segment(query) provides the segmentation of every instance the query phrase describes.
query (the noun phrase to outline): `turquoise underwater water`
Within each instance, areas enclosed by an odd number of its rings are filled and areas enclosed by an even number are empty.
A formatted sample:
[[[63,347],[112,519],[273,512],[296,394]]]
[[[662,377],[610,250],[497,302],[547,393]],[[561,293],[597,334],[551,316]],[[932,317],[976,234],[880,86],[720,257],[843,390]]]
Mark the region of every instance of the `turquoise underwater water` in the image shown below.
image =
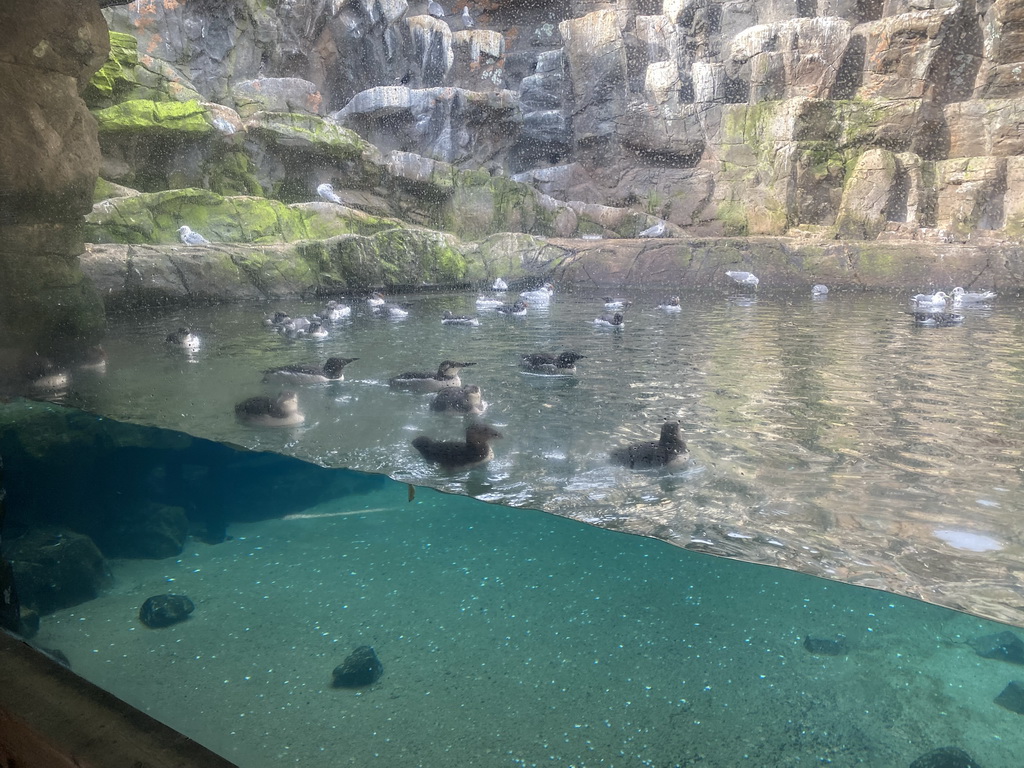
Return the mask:
[[[510,508],[347,470],[327,469],[275,454],[259,454],[158,429],[131,426],[52,406],[6,406],[43,409],[45,421],[66,419],[60,432],[88,442],[89,456],[76,473],[58,446],[50,460],[39,459],[31,439],[9,427],[0,431],[9,495],[5,540],[46,510],[58,522],[80,483],[93,487],[97,509],[113,506],[129,487],[131,504],[144,500],[181,505],[201,528],[215,512],[228,538],[213,545],[191,537],[179,557],[111,560],[114,582],[95,599],[45,616],[36,643],[64,651],[75,671],[243,766],[689,766],[907,765],[929,750],[955,745],[987,768],[1018,766],[1024,745],[1024,719],[992,702],[1022,668],[976,655],[966,641],[1007,627],[913,600],[786,571],[713,557],[536,511]],[[331,670],[359,645],[373,646],[385,670],[380,680],[365,689],[332,689]],[[138,607],[149,595],[185,593],[197,606],[189,620],[164,629],[147,629],[138,620]],[[808,650],[807,638],[841,643],[837,656]],[[30,498],[29,488],[52,487],[56,476],[64,479],[51,498]]]

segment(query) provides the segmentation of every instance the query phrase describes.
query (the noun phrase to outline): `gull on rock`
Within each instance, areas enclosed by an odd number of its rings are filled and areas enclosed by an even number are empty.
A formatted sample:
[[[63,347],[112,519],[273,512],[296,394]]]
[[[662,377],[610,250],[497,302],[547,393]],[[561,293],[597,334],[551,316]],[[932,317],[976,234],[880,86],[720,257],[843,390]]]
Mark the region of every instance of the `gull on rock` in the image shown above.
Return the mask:
[[[446,14],[442,5],[435,0],[428,0],[427,9],[428,14],[437,18],[445,18]]]
[[[659,221],[658,223],[644,230],[637,235],[638,238],[660,238],[666,233],[666,223],[663,221]]]
[[[329,183],[323,183],[318,186],[316,190],[317,194],[322,198],[332,203],[342,204],[342,200],[335,192],[332,185]]]
[[[812,287],[811,292],[812,297],[821,297],[825,296],[830,292],[827,286],[823,284],[817,284]]]
[[[464,5],[462,13],[462,19],[465,29],[471,29],[475,27],[475,21],[470,13],[467,5]]]
[[[178,230],[179,236],[182,243],[192,246],[195,245],[210,245],[209,241],[199,233],[195,232],[189,227],[183,224]]]
[[[759,283],[759,280],[752,272],[742,271],[729,270],[724,273],[739,285],[747,285],[757,287]]]

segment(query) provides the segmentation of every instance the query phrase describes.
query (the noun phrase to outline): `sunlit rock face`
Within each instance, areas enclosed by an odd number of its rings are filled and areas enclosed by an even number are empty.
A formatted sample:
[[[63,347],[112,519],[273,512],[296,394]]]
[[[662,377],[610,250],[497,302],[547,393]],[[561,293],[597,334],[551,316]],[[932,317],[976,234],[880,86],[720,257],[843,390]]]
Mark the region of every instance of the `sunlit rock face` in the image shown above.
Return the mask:
[[[84,345],[94,342],[102,323],[101,305],[79,269],[77,256],[83,249],[80,224],[82,215],[89,210],[100,163],[95,123],[79,93],[108,56],[108,38],[103,18],[97,6],[79,2],[71,7],[12,0],[0,7],[0,120],[0,332],[0,379],[19,373],[25,357],[68,358]]]
[[[1024,0],[994,0],[982,4],[959,0],[643,0],[468,4],[472,24],[465,23],[461,3],[443,3],[446,16],[432,15],[425,0],[279,0],[198,0],[189,3],[155,0],[106,11],[112,28],[138,36],[141,67],[166,79],[185,73],[170,97],[217,103],[241,113],[295,111],[331,116],[380,148],[452,164],[456,170],[511,176],[555,199],[642,211],[697,235],[814,234],[827,238],[928,237],[930,232],[965,241],[976,231],[1011,237],[1024,230],[1016,158],[1021,156],[1016,101],[1024,91]],[[314,108],[286,96],[256,111],[252,84],[301,83]],[[309,176],[309,169],[282,170],[276,176]],[[884,194],[866,191],[874,183],[884,184]]]

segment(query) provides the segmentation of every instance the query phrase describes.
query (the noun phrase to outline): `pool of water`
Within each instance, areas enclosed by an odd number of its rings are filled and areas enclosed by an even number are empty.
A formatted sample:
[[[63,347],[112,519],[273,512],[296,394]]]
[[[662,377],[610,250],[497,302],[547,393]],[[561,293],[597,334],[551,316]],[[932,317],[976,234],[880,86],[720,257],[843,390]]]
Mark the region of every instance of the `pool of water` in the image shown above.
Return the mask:
[[[832,293],[822,301],[806,295],[683,295],[682,312],[671,314],[654,308],[662,296],[634,296],[621,330],[594,326],[603,304],[594,296],[557,296],[550,306],[513,319],[482,311],[479,328],[442,326],[440,312],[474,313],[475,293],[397,297],[411,312],[403,321],[373,318],[363,303],[322,342],[286,339],[263,324],[275,308],[299,315],[321,305],[300,302],[158,311],[112,319],[104,345],[110,356],[105,374],[77,374],[66,401],[98,414],[311,460],[322,465],[385,473],[394,479],[515,507],[531,507],[601,526],[660,538],[680,546],[879,588],[1019,625],[1024,624],[1021,458],[1024,405],[1024,303],[1000,296],[992,306],[968,309],[964,325],[950,328],[917,328],[907,314],[906,295]],[[464,419],[430,412],[428,396],[390,390],[387,378],[405,370],[432,369],[445,358],[472,361],[462,380],[480,386],[490,407],[483,418],[503,431],[493,462],[477,469],[446,474],[423,462],[409,442],[419,433],[448,439],[464,432]],[[306,423],[294,429],[254,429],[236,423],[232,406],[247,396],[279,391],[261,383],[261,370],[290,363],[321,363],[330,355],[360,358],[346,369],[346,382],[299,388]],[[653,439],[666,418],[681,420],[693,458],[687,467],[675,472],[634,472],[608,464],[608,450],[634,440]],[[584,354],[577,377],[561,379],[523,374],[516,364],[521,353],[572,348]],[[193,354],[168,348],[163,337],[182,323],[202,334],[202,347]]]

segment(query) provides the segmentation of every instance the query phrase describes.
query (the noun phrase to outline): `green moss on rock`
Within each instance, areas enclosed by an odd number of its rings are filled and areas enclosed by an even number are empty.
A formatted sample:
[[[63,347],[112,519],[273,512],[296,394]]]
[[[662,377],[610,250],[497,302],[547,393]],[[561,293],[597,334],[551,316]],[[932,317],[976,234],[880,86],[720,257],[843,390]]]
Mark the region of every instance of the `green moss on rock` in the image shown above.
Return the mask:
[[[314,115],[295,113],[259,112],[247,124],[247,131],[262,135],[278,147],[288,147],[315,151],[338,160],[353,160],[361,158],[368,145],[358,134],[337,124]]]
[[[137,41],[132,35],[110,31],[110,50],[107,61],[91,78],[83,95],[87,103],[91,107],[114,101],[137,86],[136,67],[139,63]]]
[[[245,195],[264,196],[264,191],[256,176],[256,168],[249,156],[240,149],[234,148],[214,153],[204,166],[208,186],[211,191],[221,195]]]
[[[197,101],[174,102],[160,102],[139,99],[126,101],[104,109],[93,111],[99,126],[99,134],[130,132],[178,134],[208,134],[214,129],[208,120],[206,110]]]

